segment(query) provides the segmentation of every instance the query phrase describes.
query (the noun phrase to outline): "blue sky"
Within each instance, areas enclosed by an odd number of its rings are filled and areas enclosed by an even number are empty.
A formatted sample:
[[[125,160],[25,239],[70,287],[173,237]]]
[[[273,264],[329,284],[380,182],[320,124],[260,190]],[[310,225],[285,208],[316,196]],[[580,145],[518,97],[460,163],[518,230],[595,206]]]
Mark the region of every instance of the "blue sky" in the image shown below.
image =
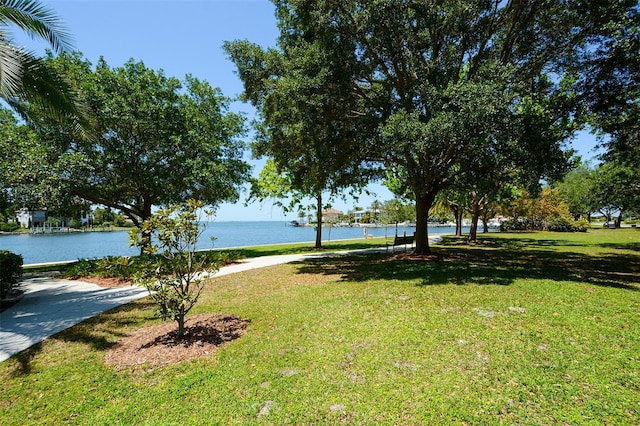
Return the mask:
[[[235,73],[235,67],[226,57],[221,47],[225,40],[247,39],[266,47],[275,47],[278,34],[273,5],[269,0],[199,0],[42,0],[61,17],[73,36],[75,48],[94,64],[102,55],[111,67],[120,66],[131,58],[144,62],[148,68],[163,69],[166,75],[183,79],[186,73],[207,81],[214,87],[220,87],[225,96],[234,97],[243,91],[242,83]],[[295,219],[296,215],[284,216],[279,208],[269,205],[252,204],[245,207],[243,198],[237,205],[224,204],[217,211],[216,220],[280,220]],[[392,198],[391,193],[379,185],[371,185],[371,189],[377,196],[362,196],[358,202],[336,200],[332,207],[346,211],[357,205],[367,208],[374,198],[382,201]],[[593,136],[583,133],[574,142],[574,146],[585,159],[591,158],[595,140]],[[248,105],[236,101],[231,110],[247,112],[250,116],[254,110]],[[259,173],[262,162],[251,161],[255,166],[254,175]],[[27,42],[25,46],[39,52],[39,46]]]

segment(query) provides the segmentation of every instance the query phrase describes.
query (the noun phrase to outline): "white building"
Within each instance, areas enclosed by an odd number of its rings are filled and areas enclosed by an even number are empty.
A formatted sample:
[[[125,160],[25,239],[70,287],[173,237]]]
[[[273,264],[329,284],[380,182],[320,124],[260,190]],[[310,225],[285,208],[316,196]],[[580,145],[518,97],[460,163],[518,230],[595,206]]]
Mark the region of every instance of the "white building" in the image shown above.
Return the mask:
[[[369,207],[364,210],[357,210],[353,212],[355,221],[355,223],[359,223],[362,219],[363,217],[367,216],[374,217],[378,218],[379,221],[381,214],[381,213],[379,209],[374,209],[373,207]]]
[[[47,220],[50,217],[47,210],[30,210],[25,208],[16,211],[16,219],[20,226],[28,229],[36,227],[44,227]],[[89,225],[90,217],[90,212],[84,211],[80,220],[81,225],[85,226]],[[71,225],[71,219],[59,217],[59,226],[68,227]]]
[[[30,210],[26,208],[22,208],[16,212],[16,218],[21,227],[26,228],[36,227],[40,227],[44,226],[48,216],[48,212],[45,210]]]

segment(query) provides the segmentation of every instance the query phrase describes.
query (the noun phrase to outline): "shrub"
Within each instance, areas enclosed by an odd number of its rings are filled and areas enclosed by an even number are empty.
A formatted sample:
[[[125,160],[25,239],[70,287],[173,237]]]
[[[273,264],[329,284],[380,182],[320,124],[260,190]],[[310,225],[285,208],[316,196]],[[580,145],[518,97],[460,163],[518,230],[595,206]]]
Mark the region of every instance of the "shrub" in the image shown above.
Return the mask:
[[[78,261],[70,266],[64,271],[63,276],[69,279],[77,279],[81,277],[86,277],[95,275],[98,265],[98,259],[79,259]]]
[[[549,221],[547,227],[549,231],[556,232],[574,232],[573,226],[570,220],[562,217],[558,217],[553,219]]]
[[[575,232],[585,232],[592,227],[589,221],[583,218],[580,218],[582,219],[573,222],[573,225],[575,229]]]
[[[502,222],[500,227],[500,231],[503,232],[522,231],[529,230],[533,229],[533,223],[530,219],[526,218],[521,218],[517,219],[512,219]]]
[[[115,227],[130,227],[132,226],[130,222],[127,222],[126,217],[122,214],[117,214],[119,215],[115,215],[113,222]]]
[[[22,274],[23,257],[19,255],[6,250],[0,250],[0,298],[4,299],[14,287],[19,280]]]
[[[153,269],[158,267],[158,256],[144,255],[143,256],[129,257],[110,256],[103,258],[85,259],[81,259],[66,269],[63,274],[64,278],[74,279],[85,277],[95,276],[107,278],[115,278],[121,280],[133,280],[134,276],[138,275],[143,271]]]
[[[133,263],[130,257],[109,256],[102,259],[98,260],[97,267],[97,275],[110,278],[116,278],[122,280],[132,277]]]
[[[589,226],[590,226],[586,220],[582,219],[578,221],[572,221],[563,217],[559,217],[552,220],[548,223],[548,230],[554,232],[586,232]]]
[[[19,229],[20,227],[19,223],[13,222],[9,222],[7,223],[0,223],[0,231],[5,232],[13,232]]]

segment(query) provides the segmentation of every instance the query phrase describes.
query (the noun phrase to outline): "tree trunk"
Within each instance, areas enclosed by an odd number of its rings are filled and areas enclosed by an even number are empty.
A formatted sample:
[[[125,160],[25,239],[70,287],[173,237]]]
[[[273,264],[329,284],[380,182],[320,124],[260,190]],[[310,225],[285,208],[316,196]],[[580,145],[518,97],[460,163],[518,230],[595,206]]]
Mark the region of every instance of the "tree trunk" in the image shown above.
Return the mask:
[[[141,233],[141,237],[139,245],[140,251],[140,256],[144,255],[147,249],[151,244],[151,239],[152,237],[150,232],[148,231],[142,230]]]
[[[621,228],[621,224],[623,215],[623,210],[620,210],[619,214],[615,222],[615,228]]]
[[[143,203],[142,211],[139,218],[139,227],[142,227],[145,221],[146,221],[152,217],[151,209],[152,205],[145,200]],[[152,237],[150,233],[143,231],[141,235],[140,251],[140,255],[143,255],[146,249],[151,245],[152,241]]]
[[[429,254],[431,253],[428,239],[428,214],[435,197],[427,195],[420,195],[416,194],[416,224],[415,247],[415,253],[422,255]]]
[[[471,242],[477,242],[477,231],[478,225],[479,215],[476,209],[474,207],[474,211],[472,213],[472,220],[468,241]]]
[[[485,214],[482,215],[483,225],[483,233],[485,233],[485,234],[489,232],[489,229],[488,222],[490,218]]]
[[[185,326],[184,328],[185,320],[184,315],[179,317],[176,320],[178,324],[177,334],[177,338],[181,340],[184,336],[185,332]]]
[[[473,193],[473,199],[471,202],[471,228],[469,231],[469,243],[475,243],[478,239],[478,220],[480,217],[480,202],[478,199],[477,194]]]
[[[315,248],[320,250],[322,247],[322,241],[321,243],[322,235],[322,195],[321,191],[318,191],[316,196],[317,206],[317,211],[316,215],[317,219],[316,235]]]
[[[455,236],[457,237],[461,237],[462,235],[462,225],[463,209],[459,206],[455,205],[451,205],[451,208],[454,214],[455,218],[456,227]]]

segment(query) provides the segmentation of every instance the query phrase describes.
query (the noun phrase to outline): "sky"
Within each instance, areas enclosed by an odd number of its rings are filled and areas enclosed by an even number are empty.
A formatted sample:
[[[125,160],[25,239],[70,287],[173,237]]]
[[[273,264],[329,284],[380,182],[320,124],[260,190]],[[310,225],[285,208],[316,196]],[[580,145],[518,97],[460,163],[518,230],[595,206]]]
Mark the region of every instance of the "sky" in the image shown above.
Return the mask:
[[[61,18],[71,34],[74,47],[95,65],[102,55],[110,67],[119,67],[131,58],[143,62],[148,68],[164,70],[165,75],[182,79],[189,74],[220,88],[225,96],[233,98],[241,94],[244,88],[233,64],[226,56],[222,48],[224,41],[247,39],[264,47],[275,47],[278,35],[273,2],[265,0],[42,0],[42,4],[50,8]],[[216,211],[215,221],[296,220],[297,214],[285,216],[280,208],[267,203],[245,205],[246,191],[237,204],[222,204]],[[363,195],[357,200],[334,200],[332,207],[346,212],[356,206],[369,207],[373,200],[386,201],[394,196],[380,184],[373,184],[368,188],[374,195]],[[573,146],[585,160],[594,156],[595,137],[585,132],[577,136]],[[255,110],[249,105],[234,101],[231,111],[244,112],[251,118]],[[30,50],[44,53],[44,47],[27,39],[23,44]],[[247,152],[247,159],[254,167],[253,175],[257,176],[264,162],[251,159]]]

